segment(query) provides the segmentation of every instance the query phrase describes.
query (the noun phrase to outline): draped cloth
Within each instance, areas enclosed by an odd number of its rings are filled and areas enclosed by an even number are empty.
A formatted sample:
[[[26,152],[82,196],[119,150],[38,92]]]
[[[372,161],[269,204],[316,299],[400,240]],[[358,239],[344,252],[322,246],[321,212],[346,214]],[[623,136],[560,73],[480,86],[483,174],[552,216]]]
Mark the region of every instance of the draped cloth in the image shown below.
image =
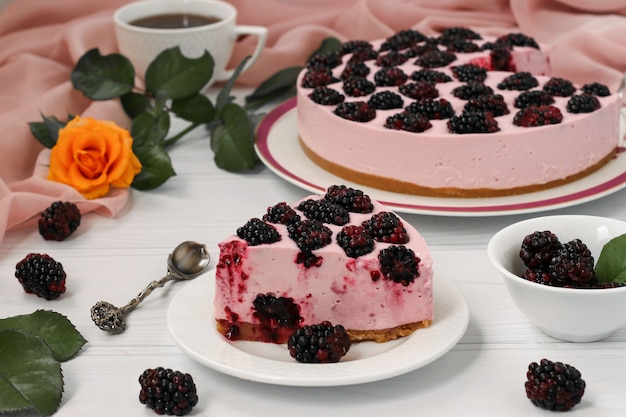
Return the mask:
[[[484,35],[499,35],[512,32],[523,32],[549,47],[553,74],[580,84],[596,81],[606,84],[613,90],[617,88],[626,69],[626,0],[596,0],[592,2],[577,0],[391,0],[228,0],[237,8],[239,24],[262,25],[270,28],[267,44],[255,65],[239,77],[239,85],[255,86],[280,69],[303,63],[325,38],[372,40],[387,37],[402,29],[413,28],[431,36],[449,26],[466,26]],[[6,231],[23,226],[32,226],[41,211],[57,199],[77,203],[83,214],[92,212],[111,217],[116,216],[129,200],[130,189],[114,190],[102,199],[87,200],[69,186],[46,180],[49,151],[37,142],[30,132],[28,122],[41,121],[41,114],[64,120],[71,114],[110,120],[128,128],[129,122],[117,101],[91,102],[71,86],[70,72],[84,52],[97,46],[104,55],[117,51],[112,16],[114,9],[130,1],[116,0],[97,2],[78,0],[13,0],[0,14],[0,243]],[[234,66],[254,50],[254,37],[237,40],[230,65]]]

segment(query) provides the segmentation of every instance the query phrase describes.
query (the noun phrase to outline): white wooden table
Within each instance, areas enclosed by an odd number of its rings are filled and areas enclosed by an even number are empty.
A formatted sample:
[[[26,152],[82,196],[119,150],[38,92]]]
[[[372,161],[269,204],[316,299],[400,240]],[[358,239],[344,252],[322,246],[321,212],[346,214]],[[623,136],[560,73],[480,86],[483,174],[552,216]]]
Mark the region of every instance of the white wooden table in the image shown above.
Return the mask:
[[[429,365],[394,378],[364,384],[336,387],[308,388],[262,384],[224,375],[198,363],[182,352],[169,336],[166,321],[167,306],[187,283],[176,283],[157,290],[129,316],[127,332],[113,337],[96,328],[90,317],[90,307],[100,299],[122,306],[152,280],[165,275],[167,254],[180,242],[188,239],[206,243],[215,261],[217,254],[217,243],[250,218],[262,214],[268,206],[280,201],[294,202],[310,193],[282,180],[262,166],[253,173],[233,174],[217,169],[204,131],[198,130],[170,152],[178,174],[164,186],[152,192],[133,192],[131,200],[120,216],[112,220],[94,214],[85,216],[77,233],[66,242],[45,242],[34,228],[9,232],[0,246],[0,317],[31,313],[37,309],[51,309],[67,316],[88,341],[78,356],[62,365],[66,386],[58,416],[152,416],[153,412],[138,402],[138,378],[143,369],[164,366],[193,374],[201,401],[190,415],[223,416],[390,416],[546,416],[550,413],[531,405],[523,389],[527,365],[544,357],[572,364],[581,371],[588,387],[582,402],[572,410],[578,416],[620,416],[626,414],[626,328],[604,341],[586,344],[563,343],[545,335],[525,319],[512,302],[499,276],[487,260],[486,247],[489,238],[499,229],[518,220],[537,215],[563,213],[600,215],[626,220],[626,190],[576,207],[536,214],[469,218],[408,214],[403,216],[425,236],[434,257],[436,276],[444,276],[463,294],[470,312],[470,325],[458,344],[448,353]],[[29,252],[46,252],[65,265],[68,292],[53,302],[25,294],[14,277],[15,264]]]

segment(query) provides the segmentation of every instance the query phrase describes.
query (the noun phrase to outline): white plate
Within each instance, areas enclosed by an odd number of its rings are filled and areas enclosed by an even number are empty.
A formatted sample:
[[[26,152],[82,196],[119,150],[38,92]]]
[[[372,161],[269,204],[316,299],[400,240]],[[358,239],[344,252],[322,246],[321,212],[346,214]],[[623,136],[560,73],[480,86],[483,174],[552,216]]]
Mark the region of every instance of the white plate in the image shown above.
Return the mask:
[[[527,213],[566,207],[590,201],[614,193],[626,186],[626,148],[620,147],[616,158],[599,170],[577,181],[561,186],[542,191],[516,196],[485,198],[437,198],[394,193],[368,187],[345,180],[324,170],[311,161],[303,152],[297,139],[296,99],[294,98],[280,105],[270,112],[259,125],[257,131],[256,152],[267,167],[283,179],[309,191],[317,193],[324,192],[327,187],[334,184],[344,184],[357,187],[382,203],[399,212],[453,216],[485,216]]]
[[[469,322],[469,312],[464,299],[458,290],[445,279],[438,277],[434,280],[435,319],[430,328],[418,330],[408,337],[385,343],[365,342],[355,343],[347,354],[340,362],[331,364],[301,364],[292,359],[285,345],[242,341],[230,342],[217,331],[213,313],[214,279],[203,277],[187,283],[170,304],[167,315],[167,324],[172,338],[183,351],[198,362],[220,372],[247,380],[279,385],[302,386],[337,386],[364,383],[393,377],[417,369],[434,361],[450,350],[464,334]]]

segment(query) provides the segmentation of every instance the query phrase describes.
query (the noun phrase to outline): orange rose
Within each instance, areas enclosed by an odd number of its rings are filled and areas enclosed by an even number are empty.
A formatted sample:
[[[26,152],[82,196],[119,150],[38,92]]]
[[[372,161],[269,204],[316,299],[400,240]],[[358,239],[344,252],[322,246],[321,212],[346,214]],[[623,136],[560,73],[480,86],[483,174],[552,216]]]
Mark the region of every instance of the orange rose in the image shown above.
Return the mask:
[[[130,186],[134,178],[142,169],[141,163],[132,151],[132,144],[133,140],[128,131],[109,121],[100,121],[90,118],[81,118],[77,116],[60,130],[57,142],[51,151],[48,179],[72,186],[87,199],[95,199],[106,195],[111,187],[120,188],[125,188]]]

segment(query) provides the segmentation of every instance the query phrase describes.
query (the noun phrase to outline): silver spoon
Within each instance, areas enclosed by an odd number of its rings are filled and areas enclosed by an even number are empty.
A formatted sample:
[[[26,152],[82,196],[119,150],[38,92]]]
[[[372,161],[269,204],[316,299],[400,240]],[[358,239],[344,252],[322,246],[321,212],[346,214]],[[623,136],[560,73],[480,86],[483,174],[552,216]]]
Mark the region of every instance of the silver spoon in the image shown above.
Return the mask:
[[[126,305],[120,308],[104,301],[100,301],[91,308],[91,317],[95,324],[102,330],[114,334],[120,334],[126,329],[126,316],[133,310],[155,289],[163,286],[171,280],[190,280],[206,272],[210,262],[210,256],[205,245],[191,241],[185,241],[178,245],[168,257],[168,274],[158,281],[153,281]]]

